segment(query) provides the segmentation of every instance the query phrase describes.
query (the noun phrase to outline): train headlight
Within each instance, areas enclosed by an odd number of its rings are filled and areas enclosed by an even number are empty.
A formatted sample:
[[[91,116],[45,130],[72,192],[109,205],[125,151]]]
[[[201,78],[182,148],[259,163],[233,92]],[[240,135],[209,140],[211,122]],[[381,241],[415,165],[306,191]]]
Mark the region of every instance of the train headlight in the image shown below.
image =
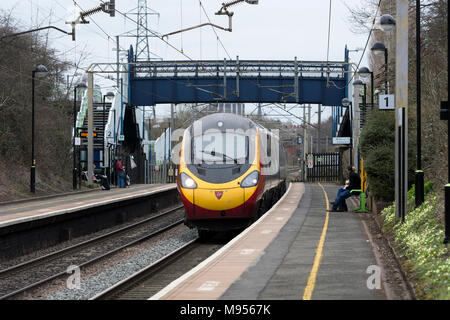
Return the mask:
[[[240,185],[243,188],[253,187],[257,185],[258,184],[259,176],[259,172],[257,171],[253,171],[243,179]]]
[[[196,189],[197,187],[197,185],[195,181],[190,177],[186,174],[185,173],[181,173],[180,177],[181,179],[181,185],[183,188],[190,189]]]

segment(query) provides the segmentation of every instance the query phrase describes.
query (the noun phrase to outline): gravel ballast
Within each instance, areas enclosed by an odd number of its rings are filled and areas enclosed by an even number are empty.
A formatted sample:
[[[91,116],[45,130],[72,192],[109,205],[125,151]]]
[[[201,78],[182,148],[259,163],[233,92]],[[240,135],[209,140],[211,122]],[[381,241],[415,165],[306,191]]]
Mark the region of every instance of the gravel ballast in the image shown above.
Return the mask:
[[[81,280],[79,288],[66,289],[46,297],[43,299],[52,300],[85,300],[90,298],[112,286],[116,283],[130,276],[136,272],[164,257],[193,239],[198,237],[196,229],[189,229],[175,236],[160,242],[155,246],[144,250],[133,256],[105,270],[99,274],[90,278],[83,279],[81,269]]]

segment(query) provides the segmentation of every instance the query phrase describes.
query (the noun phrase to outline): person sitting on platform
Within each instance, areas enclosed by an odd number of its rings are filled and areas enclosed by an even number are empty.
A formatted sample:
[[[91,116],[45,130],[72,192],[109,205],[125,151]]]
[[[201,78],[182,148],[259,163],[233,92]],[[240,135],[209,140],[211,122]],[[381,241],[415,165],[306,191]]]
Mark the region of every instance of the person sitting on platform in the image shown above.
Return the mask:
[[[353,195],[350,191],[353,190],[357,190],[361,188],[361,180],[354,167],[348,165],[347,169],[349,176],[349,180],[346,181],[346,185],[344,187],[339,189],[337,194],[336,199],[332,204],[332,210],[328,210],[331,212],[339,212],[348,211],[346,203],[346,199]]]

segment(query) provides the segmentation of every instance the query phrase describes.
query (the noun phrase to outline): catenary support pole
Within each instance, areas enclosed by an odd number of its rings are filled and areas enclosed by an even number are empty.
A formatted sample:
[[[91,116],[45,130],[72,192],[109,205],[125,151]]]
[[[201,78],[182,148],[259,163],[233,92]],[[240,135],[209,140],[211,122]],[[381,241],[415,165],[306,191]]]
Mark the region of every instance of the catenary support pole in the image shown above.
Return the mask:
[[[93,132],[93,73],[88,71],[88,172],[87,176],[88,182],[88,187],[93,188],[94,160]]]
[[[395,115],[396,127],[395,150],[395,190],[396,212],[396,217],[404,221],[406,213],[407,185],[408,177],[407,173],[408,169],[407,165],[408,161],[407,157],[408,145],[407,133],[408,131],[407,125],[408,123],[407,119],[408,91],[408,0],[397,0],[396,4],[397,10],[396,27],[396,65],[395,106],[396,110]]]
[[[35,135],[34,137],[35,131],[35,79],[35,71],[32,71],[32,145],[31,143],[32,151],[32,155],[31,157],[32,159],[30,171],[30,191],[31,193],[35,193],[35,169],[36,165],[35,154]]]
[[[421,162],[421,69],[420,28],[420,0],[416,0],[416,84],[416,93],[417,115],[417,169],[415,172],[415,208],[419,207],[424,201],[424,173],[422,169]]]

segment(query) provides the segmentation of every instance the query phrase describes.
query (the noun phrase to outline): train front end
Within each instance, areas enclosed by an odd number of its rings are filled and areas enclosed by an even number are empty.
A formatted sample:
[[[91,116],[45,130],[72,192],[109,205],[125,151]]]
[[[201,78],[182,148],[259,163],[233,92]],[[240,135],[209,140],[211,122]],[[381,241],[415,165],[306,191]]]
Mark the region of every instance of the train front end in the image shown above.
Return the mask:
[[[197,121],[185,131],[180,156],[180,162],[178,180],[178,187],[185,209],[185,224],[190,227],[208,231],[224,231],[234,229],[240,229],[247,226],[254,220],[257,209],[257,203],[264,188],[264,179],[260,173],[259,149],[256,128],[252,122],[245,118],[231,114],[215,114],[203,118]]]

